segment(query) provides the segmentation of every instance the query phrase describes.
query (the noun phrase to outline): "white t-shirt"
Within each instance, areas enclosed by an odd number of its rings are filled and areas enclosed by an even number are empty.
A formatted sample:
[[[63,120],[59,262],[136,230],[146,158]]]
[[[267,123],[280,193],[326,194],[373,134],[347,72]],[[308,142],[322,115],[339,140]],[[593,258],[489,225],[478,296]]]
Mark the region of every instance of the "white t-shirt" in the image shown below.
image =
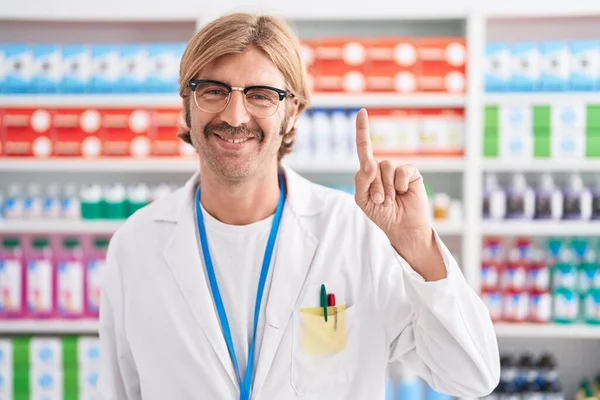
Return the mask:
[[[231,225],[225,224],[214,218],[201,206],[206,230],[209,249],[221,297],[226,311],[241,376],[244,379],[252,336],[257,289],[266,247],[274,216],[248,225]],[[264,290],[262,299],[254,353],[254,375],[256,371],[256,367],[261,345],[264,322],[265,307],[268,300],[273,266],[275,261],[277,245],[276,241]]]

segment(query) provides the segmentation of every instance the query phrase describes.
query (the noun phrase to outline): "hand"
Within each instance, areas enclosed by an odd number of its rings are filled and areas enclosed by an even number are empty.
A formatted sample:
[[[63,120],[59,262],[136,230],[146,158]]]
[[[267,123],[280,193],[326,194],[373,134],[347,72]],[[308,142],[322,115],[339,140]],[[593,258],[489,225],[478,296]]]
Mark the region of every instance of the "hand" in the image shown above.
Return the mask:
[[[356,143],[360,168],[355,177],[355,199],[357,204],[370,219],[383,230],[392,243],[397,243],[399,238],[404,236],[409,237],[416,233],[423,233],[427,239],[431,238],[432,230],[429,219],[428,200],[422,176],[413,165],[394,166],[389,160],[378,162],[374,159],[370,137],[367,110],[361,109],[357,115],[356,124]]]

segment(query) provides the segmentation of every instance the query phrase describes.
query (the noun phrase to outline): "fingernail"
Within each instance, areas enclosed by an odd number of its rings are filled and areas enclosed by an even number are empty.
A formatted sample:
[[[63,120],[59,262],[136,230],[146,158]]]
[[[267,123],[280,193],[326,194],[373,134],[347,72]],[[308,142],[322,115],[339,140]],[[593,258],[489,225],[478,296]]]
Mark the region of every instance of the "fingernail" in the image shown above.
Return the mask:
[[[381,193],[375,193],[375,195],[373,197],[373,201],[377,204],[383,203],[384,197]]]

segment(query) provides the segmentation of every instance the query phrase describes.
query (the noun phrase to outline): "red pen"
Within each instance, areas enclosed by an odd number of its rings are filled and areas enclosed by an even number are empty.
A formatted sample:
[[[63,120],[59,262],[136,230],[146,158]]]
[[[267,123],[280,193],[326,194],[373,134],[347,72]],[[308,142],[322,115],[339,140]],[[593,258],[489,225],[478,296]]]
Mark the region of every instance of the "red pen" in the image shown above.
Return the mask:
[[[336,303],[335,298],[335,294],[331,293],[327,295],[328,308],[329,307],[333,307],[334,309],[334,331],[337,331],[337,326],[338,316]]]

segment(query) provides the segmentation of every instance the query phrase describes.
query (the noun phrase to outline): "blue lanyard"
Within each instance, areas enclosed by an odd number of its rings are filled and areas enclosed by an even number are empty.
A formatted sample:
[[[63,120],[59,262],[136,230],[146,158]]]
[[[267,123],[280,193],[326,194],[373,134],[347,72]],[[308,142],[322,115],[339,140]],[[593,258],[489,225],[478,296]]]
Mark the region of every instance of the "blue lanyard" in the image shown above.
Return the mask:
[[[279,177],[280,197],[274,217],[264,256],[257,292],[254,315],[253,332],[249,350],[247,366],[244,380],[242,381],[238,363],[234,347],[228,320],[216,279],[213,265],[208,246],[206,230],[200,205],[200,198],[201,190],[199,186],[197,191],[195,200],[199,234],[201,246],[211,290],[229,353],[235,368],[240,388],[240,400],[248,400],[250,397],[253,373],[253,364],[256,333],[264,288],[274,248],[275,241],[280,223],[285,199],[285,190],[283,177],[280,173]]]

